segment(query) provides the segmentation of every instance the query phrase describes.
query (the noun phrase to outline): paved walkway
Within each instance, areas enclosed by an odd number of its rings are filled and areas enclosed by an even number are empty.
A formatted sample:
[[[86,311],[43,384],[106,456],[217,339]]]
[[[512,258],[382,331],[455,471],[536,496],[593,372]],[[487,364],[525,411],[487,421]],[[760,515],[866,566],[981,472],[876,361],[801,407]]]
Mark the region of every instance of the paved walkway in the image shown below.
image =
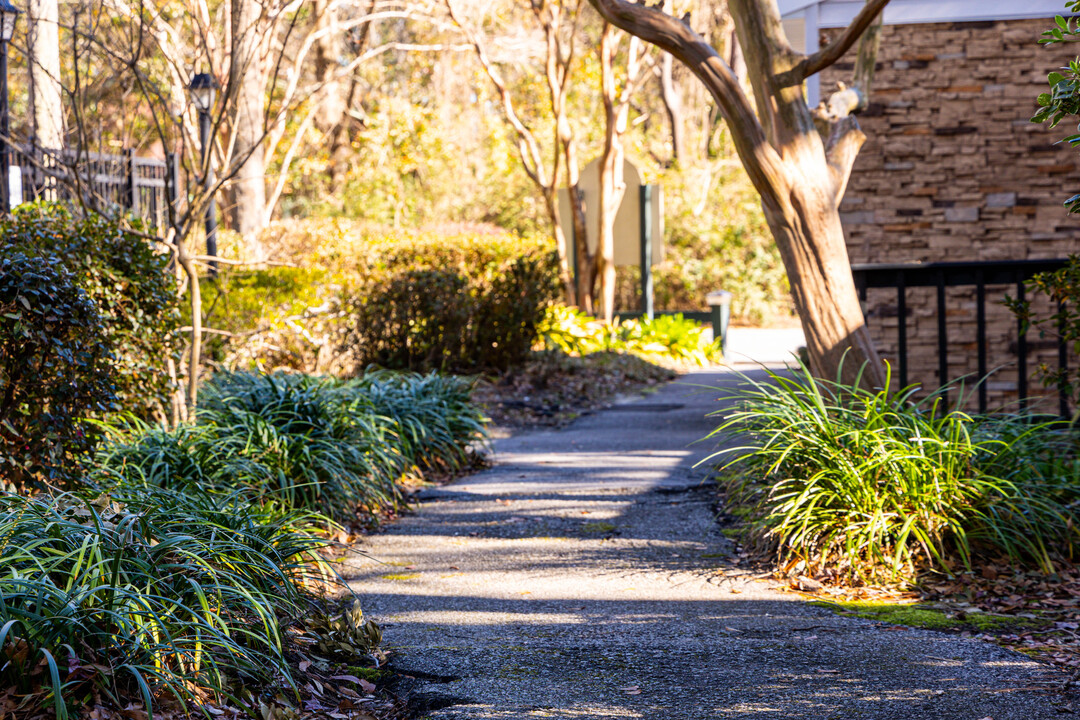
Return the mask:
[[[362,596],[366,611],[384,623],[386,643],[396,654],[393,665],[416,676],[431,710],[422,716],[440,719],[536,718],[690,720],[701,718],[859,718],[1036,720],[1063,717],[1063,699],[1037,689],[1058,676],[1021,655],[967,638],[838,617],[744,576],[715,567],[730,545],[712,522],[712,492],[692,466],[710,450],[707,444],[691,444],[711,430],[716,394],[689,383],[717,386],[735,381],[729,373],[697,373],[648,397],[583,418],[564,430],[526,434],[496,442],[496,467],[426,494],[421,510],[366,541],[364,549],[387,565],[360,558],[353,569],[353,586]]]

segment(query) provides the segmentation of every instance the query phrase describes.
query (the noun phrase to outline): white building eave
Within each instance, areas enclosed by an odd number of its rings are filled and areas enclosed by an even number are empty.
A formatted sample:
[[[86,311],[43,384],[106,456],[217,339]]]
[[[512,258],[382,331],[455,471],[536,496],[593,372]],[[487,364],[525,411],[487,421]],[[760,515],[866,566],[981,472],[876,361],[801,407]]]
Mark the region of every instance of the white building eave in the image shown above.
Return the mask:
[[[885,23],[890,24],[905,24],[947,22],[961,22],[1047,18],[1064,13],[1065,0],[893,0],[885,7]],[[819,28],[845,27],[864,5],[864,0],[778,0],[781,16],[788,17],[810,13],[816,13]]]
[[[951,22],[971,22],[1025,19],[1049,19],[1064,12],[1065,0],[891,0],[884,12],[885,24],[909,24]],[[789,38],[793,45],[805,52],[812,53],[819,48],[819,33],[821,29],[847,27],[865,4],[865,0],[778,0],[778,5],[789,35],[793,30],[803,35],[802,39]],[[806,81],[807,98],[811,106],[816,105],[820,97],[820,80],[816,74]]]

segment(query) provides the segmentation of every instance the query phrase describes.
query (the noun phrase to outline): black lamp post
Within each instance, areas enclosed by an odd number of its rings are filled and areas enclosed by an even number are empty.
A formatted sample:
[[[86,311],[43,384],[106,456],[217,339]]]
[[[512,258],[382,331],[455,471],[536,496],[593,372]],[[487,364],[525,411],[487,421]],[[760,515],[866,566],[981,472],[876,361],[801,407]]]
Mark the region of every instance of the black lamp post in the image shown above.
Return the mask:
[[[193,75],[189,88],[190,96],[198,114],[202,164],[207,169],[203,181],[204,187],[208,189],[212,188],[215,178],[211,157],[212,148],[211,125],[211,114],[216,98],[216,92],[220,87],[212,75],[203,72]],[[205,229],[207,253],[210,256],[217,256],[216,230],[217,226],[215,195],[210,194],[205,215]],[[210,276],[216,276],[218,271],[218,262],[210,260]],[[8,0],[0,0],[1,4]]]
[[[17,19],[21,11],[8,0],[0,0],[0,212],[7,215],[11,206],[10,183],[10,135],[8,87],[8,47],[13,36]]]

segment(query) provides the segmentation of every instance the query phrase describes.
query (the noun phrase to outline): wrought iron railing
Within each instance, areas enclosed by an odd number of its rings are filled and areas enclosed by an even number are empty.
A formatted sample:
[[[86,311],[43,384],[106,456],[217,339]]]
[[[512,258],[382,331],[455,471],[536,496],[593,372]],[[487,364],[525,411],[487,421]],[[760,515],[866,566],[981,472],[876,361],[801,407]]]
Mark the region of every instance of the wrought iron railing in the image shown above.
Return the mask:
[[[1026,284],[1035,274],[1058,270],[1066,264],[1066,259],[972,262],[945,262],[914,264],[862,264],[851,267],[865,312],[868,289],[894,289],[897,315],[897,359],[899,382],[902,387],[909,386],[908,327],[908,305],[907,290],[911,288],[936,288],[936,305],[938,368],[939,381],[943,387],[949,382],[948,362],[950,351],[946,288],[962,286],[975,287],[977,373],[980,380],[988,374],[987,345],[986,291],[988,286],[1010,286],[1015,288],[1015,299],[1025,301]],[[1029,401],[1028,359],[1029,347],[1025,322],[1016,318],[1017,395],[1022,408]],[[1068,348],[1060,337],[1056,340],[1058,369],[1068,369]],[[987,383],[980,382],[977,390],[979,412],[987,412]],[[1066,393],[1059,392],[1060,413],[1068,416],[1068,399]]]
[[[33,147],[22,147],[14,150],[11,164],[21,167],[24,200],[29,201],[44,198],[80,202],[98,211],[106,211],[120,208],[142,218],[152,228],[161,231],[168,225],[168,209],[177,187],[174,158],[170,155],[164,160],[136,156],[132,149],[121,155],[106,154],[67,149],[59,152]]]

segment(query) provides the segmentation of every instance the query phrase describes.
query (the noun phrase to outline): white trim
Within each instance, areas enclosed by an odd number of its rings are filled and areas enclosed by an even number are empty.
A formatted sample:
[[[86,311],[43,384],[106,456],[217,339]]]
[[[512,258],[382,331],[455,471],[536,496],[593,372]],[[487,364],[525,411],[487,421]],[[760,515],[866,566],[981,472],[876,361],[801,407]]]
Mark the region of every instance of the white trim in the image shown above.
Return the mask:
[[[778,0],[778,6],[781,16],[786,17],[795,13],[799,12],[808,7],[817,5],[823,0]]]
[[[1064,12],[1064,0],[893,0],[885,7],[885,24],[904,24],[1022,19],[1048,19]],[[806,9],[808,14],[812,6],[818,10],[819,28],[847,27],[864,4],[864,0],[791,0],[780,0],[779,5],[783,16]]]

